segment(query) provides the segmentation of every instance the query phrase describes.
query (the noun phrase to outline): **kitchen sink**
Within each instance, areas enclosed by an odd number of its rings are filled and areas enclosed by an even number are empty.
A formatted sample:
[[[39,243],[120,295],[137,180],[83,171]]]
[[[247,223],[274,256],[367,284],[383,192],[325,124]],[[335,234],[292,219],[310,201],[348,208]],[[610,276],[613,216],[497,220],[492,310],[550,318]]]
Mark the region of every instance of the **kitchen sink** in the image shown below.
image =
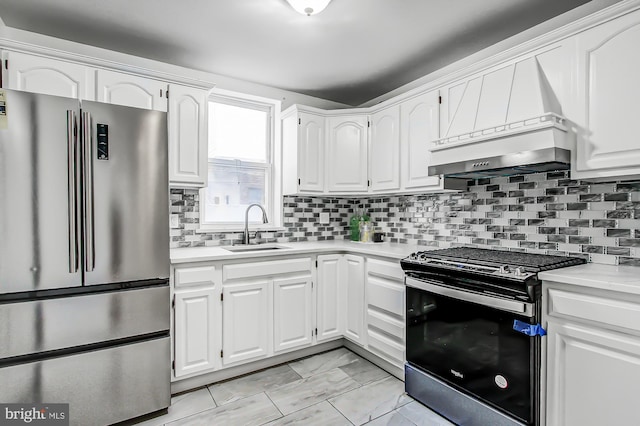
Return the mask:
[[[235,252],[244,252],[263,251],[267,251],[283,249],[288,249],[291,247],[273,244],[257,244],[255,245],[238,245],[234,246],[222,247],[224,249],[228,251]]]

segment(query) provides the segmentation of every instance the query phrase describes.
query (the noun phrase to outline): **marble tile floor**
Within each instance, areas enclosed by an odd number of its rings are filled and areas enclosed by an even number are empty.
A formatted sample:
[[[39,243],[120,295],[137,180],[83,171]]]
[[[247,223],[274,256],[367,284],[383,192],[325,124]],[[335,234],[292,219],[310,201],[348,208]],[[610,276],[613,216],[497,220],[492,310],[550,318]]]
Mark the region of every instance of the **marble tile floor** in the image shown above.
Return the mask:
[[[202,426],[217,425],[221,426],[270,425],[340,426],[363,425],[381,426],[386,425],[411,426],[447,426],[453,424],[404,394],[404,383],[344,347],[331,351],[305,358],[173,397],[168,414],[137,424],[137,426]]]

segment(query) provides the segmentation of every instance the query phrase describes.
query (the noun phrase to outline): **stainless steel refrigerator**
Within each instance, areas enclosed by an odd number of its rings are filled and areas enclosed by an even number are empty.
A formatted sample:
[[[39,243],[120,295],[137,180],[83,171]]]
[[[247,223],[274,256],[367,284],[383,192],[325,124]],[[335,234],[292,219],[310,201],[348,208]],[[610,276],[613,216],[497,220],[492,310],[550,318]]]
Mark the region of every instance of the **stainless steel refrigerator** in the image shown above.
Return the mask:
[[[106,425],[166,409],[170,403],[169,274],[168,150],[166,113],[85,101],[0,89],[0,403],[69,403],[71,425]]]

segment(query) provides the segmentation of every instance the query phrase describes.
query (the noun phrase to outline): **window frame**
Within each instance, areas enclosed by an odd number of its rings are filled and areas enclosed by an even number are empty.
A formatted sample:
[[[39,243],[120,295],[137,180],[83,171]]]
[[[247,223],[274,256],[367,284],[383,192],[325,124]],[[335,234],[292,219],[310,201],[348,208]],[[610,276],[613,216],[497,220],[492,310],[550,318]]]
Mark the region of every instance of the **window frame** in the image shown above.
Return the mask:
[[[249,229],[253,231],[273,231],[282,229],[283,206],[282,193],[282,154],[281,131],[281,101],[273,99],[220,89],[214,89],[210,92],[207,102],[207,123],[209,123],[209,102],[216,102],[234,106],[249,108],[267,112],[267,160],[269,165],[265,167],[264,163],[242,160],[237,160],[242,167],[265,169],[268,182],[265,189],[265,198],[269,206],[267,213],[269,222],[265,224],[258,222],[249,222]],[[199,233],[216,232],[236,232],[244,230],[244,215],[236,222],[205,222],[206,198],[207,187],[200,189],[199,228],[195,231]],[[229,165],[235,159],[221,159],[209,158],[207,149],[207,186],[208,186],[209,166],[219,164]],[[207,147],[210,140],[207,136]]]

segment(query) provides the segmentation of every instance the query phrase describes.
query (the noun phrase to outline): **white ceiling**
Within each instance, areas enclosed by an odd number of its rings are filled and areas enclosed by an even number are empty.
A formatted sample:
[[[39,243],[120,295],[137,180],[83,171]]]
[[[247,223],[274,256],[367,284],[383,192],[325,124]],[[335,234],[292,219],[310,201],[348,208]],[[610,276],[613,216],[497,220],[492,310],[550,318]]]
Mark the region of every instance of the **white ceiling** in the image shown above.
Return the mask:
[[[0,0],[0,17],[7,26],[43,34],[314,96],[356,106],[414,80],[459,59],[589,1],[580,0],[333,0],[322,14],[309,17],[298,14],[283,0]]]

